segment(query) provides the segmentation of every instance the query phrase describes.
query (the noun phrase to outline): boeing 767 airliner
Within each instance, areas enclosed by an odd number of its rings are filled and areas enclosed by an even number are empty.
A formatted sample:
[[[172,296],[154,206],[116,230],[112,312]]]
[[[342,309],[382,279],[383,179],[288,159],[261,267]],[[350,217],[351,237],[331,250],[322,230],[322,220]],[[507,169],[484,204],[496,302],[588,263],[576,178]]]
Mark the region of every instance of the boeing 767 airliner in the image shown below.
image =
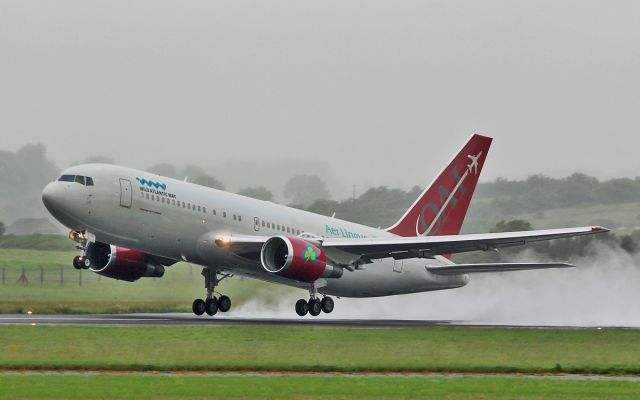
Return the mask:
[[[310,298],[297,300],[295,310],[299,316],[329,313],[335,308],[331,296],[358,297],[386,296],[463,287],[468,283],[470,274],[548,268],[571,267],[564,263],[506,263],[456,264],[449,260],[452,254],[520,245],[537,241],[607,232],[600,226],[503,233],[460,234],[460,230],[492,141],[490,137],[474,134],[394,226],[383,230],[250,198],[120,166],[97,164],[78,165],[65,170],[58,180],[47,185],[42,194],[44,205],[54,217],[71,230],[70,237],[77,242],[80,253],[73,261],[73,265],[110,278],[132,281],[145,277],[161,277],[166,268],[181,260],[202,266],[207,297],[193,301],[193,312],[198,315],[229,311],[232,302],[226,294],[216,298],[216,287],[222,279],[237,275],[278,283],[308,290]]]

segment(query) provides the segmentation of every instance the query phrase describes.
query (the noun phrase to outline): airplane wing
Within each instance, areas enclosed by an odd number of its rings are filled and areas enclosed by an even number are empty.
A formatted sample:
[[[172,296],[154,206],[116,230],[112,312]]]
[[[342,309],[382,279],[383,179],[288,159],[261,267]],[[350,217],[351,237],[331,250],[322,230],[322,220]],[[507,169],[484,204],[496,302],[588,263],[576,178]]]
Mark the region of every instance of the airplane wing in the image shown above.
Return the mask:
[[[345,264],[357,262],[369,262],[374,259],[393,257],[395,259],[422,258],[434,258],[435,256],[481,250],[489,250],[522,245],[533,242],[608,232],[606,228],[598,226],[590,227],[568,228],[514,232],[437,236],[362,238],[317,238],[317,243],[330,257],[334,256]],[[262,245],[270,237],[262,236],[234,235],[216,236],[215,243],[220,247],[228,247],[238,254],[259,252]],[[504,266],[499,270],[506,270]]]
[[[547,240],[587,235],[598,233],[608,232],[609,230],[600,226],[589,226],[591,227],[551,229],[532,231],[468,234],[468,235],[434,236],[401,237],[383,238],[357,239],[329,238],[322,241],[322,247],[340,250],[355,255],[359,255],[361,260],[366,261],[373,259],[391,257],[396,259],[417,258],[433,258],[434,256],[480,250],[492,250],[504,247],[520,246],[529,243]]]
[[[442,255],[481,250],[491,250],[506,247],[518,246],[533,242],[560,238],[564,238],[608,232],[606,228],[598,226],[569,228],[514,232],[474,234],[441,236],[395,237],[357,239],[339,238],[328,238],[323,240],[322,247],[326,249],[331,248],[357,255],[364,259],[372,259],[392,257],[396,259],[415,258],[432,258],[437,255]]]

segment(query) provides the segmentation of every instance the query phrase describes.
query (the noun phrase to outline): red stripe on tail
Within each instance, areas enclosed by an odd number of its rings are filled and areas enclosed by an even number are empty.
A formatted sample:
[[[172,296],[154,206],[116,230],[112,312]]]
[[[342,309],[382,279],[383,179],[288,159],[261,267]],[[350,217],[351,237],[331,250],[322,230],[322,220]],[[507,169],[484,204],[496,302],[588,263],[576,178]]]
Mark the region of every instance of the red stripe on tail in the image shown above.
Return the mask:
[[[404,237],[427,235],[454,235],[459,234],[467,211],[490,147],[493,138],[474,134],[434,181],[421,195],[400,220],[386,231]]]

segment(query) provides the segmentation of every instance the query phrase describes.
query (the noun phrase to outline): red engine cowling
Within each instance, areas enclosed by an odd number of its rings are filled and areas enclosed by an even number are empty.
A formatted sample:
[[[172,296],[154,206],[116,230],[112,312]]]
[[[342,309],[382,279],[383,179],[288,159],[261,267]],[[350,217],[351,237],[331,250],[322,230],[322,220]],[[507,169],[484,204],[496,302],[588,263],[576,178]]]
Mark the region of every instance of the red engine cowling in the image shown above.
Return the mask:
[[[146,254],[138,251],[97,242],[93,243],[89,243],[86,250],[86,256],[91,262],[90,270],[100,275],[115,279],[132,282],[144,277],[162,277],[164,273],[164,267],[153,260]]]
[[[297,237],[275,236],[268,239],[264,244],[261,251],[261,261],[263,266],[268,272],[299,281],[312,282],[322,277],[329,278],[339,278],[342,274],[342,269],[328,264],[326,254],[318,247],[314,244]]]

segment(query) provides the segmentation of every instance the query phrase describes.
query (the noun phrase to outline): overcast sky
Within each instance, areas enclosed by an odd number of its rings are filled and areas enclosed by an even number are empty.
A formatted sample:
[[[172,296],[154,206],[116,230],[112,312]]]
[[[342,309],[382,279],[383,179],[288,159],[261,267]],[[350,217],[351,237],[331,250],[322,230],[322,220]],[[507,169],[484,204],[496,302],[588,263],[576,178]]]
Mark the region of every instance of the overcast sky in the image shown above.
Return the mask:
[[[640,1],[327,1],[70,1],[0,1],[0,149],[13,151],[28,142],[43,142],[60,167],[89,156],[105,155],[124,165],[143,167],[162,162],[211,166],[231,162],[269,163],[281,159],[321,161],[346,183],[406,185],[426,183],[474,131],[496,137],[484,174],[484,181],[499,176],[518,178],[540,172],[558,176],[581,170],[600,177],[640,175]]]

